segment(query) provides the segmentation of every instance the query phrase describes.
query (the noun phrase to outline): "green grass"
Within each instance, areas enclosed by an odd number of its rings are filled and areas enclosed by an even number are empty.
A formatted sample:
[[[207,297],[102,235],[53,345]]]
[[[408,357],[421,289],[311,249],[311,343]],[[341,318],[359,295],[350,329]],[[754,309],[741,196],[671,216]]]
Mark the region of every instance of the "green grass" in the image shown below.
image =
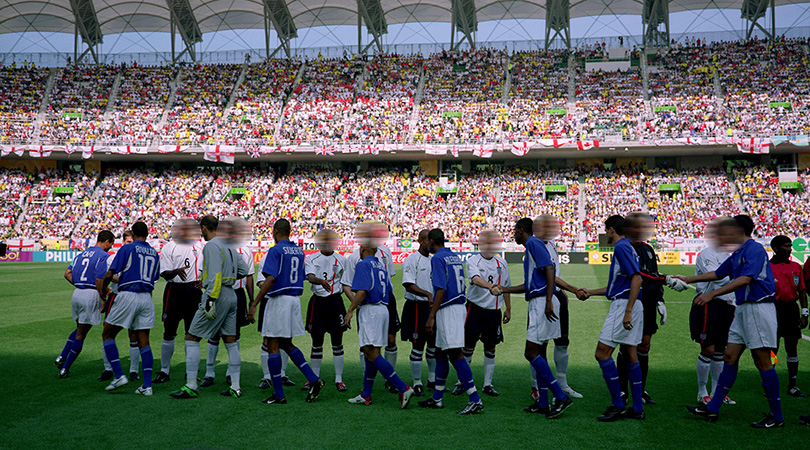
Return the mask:
[[[305,394],[296,388],[288,389],[289,404],[270,407],[259,402],[270,393],[258,390],[260,337],[253,327],[244,329],[242,341],[242,381],[244,396],[240,399],[220,397],[228,356],[221,350],[215,387],[202,389],[198,400],[177,401],[167,395],[181,386],[185,367],[182,341],[178,339],[170,383],[156,386],[153,398],[135,396],[136,382],[110,394],[95,380],[102,369],[100,328],[93,328],[69,379],[59,379],[52,363],[73,327],[70,315],[71,287],[62,278],[64,264],[3,264],[0,268],[0,302],[3,312],[0,318],[0,402],[3,419],[0,428],[0,448],[336,448],[359,447],[400,448],[522,448],[540,445],[549,448],[655,448],[694,447],[709,448],[760,447],[775,444],[788,448],[805,444],[808,434],[795,417],[810,412],[808,401],[782,396],[787,429],[758,431],[748,428],[748,422],[758,419],[767,409],[758,375],[749,357],[743,359],[738,380],[730,395],[740,404],[722,408],[720,423],[709,424],[690,418],[683,405],[695,402],[695,361],[699,346],[689,340],[688,317],[692,290],[680,294],[667,290],[669,321],[653,339],[648,390],[658,404],[649,408],[646,422],[598,423],[595,419],[609,403],[608,394],[593,354],[608,304],[604,301],[572,302],[569,384],[586,396],[555,421],[521,412],[529,403],[529,368],[523,357],[527,304],[520,298],[514,299],[513,321],[504,327],[506,342],[498,347],[494,385],[502,396],[484,399],[486,409],[480,416],[462,417],[454,414],[467,400],[447,395],[445,410],[397,409],[397,396],[382,391],[383,380],[378,377],[372,407],[354,406],[345,401],[359,390],[361,381],[355,329],[344,335],[347,354],[344,377],[350,392],[341,394],[332,387],[333,369],[328,351],[321,372],[328,385],[315,404],[304,403]],[[606,282],[607,266],[565,265],[563,277],[577,286],[598,287]],[[408,343],[399,343],[398,373],[409,383]],[[483,377],[481,345],[472,364],[479,389]],[[158,323],[152,335],[155,362],[159,361],[162,324]],[[125,369],[128,365],[126,333],[117,339]],[[294,340],[307,355],[311,343],[305,335]],[[810,360],[807,343],[802,341],[799,353],[805,365]],[[290,364],[289,374],[300,386],[304,377]],[[689,273],[692,267],[662,267],[663,271]],[[513,279],[522,280],[520,266],[511,266]],[[784,393],[785,363],[777,364]],[[164,287],[161,283],[154,294],[157,307]],[[803,370],[798,384],[810,392]]]

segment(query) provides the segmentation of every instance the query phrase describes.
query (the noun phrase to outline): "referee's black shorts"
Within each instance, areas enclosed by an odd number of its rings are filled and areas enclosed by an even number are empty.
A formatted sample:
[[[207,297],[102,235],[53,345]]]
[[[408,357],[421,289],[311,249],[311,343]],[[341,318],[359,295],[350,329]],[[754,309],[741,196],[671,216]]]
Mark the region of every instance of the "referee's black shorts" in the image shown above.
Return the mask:
[[[202,290],[195,286],[196,282],[190,282],[188,283],[167,283],[164,290],[162,319],[164,326],[164,340],[172,340],[176,337],[179,324],[181,320],[184,322],[185,332],[187,333],[196,312],[199,308],[202,296]]]
[[[778,300],[775,302],[777,322],[777,337],[780,338],[797,340],[801,338],[801,332],[799,327],[800,315],[800,309],[797,301],[791,301],[787,302]]]
[[[346,309],[343,300],[342,294],[338,293],[327,297],[313,296],[310,299],[307,308],[305,327],[307,332],[314,335],[343,333],[346,329],[344,322],[344,317],[346,313]]]
[[[704,346],[714,346],[719,348],[723,348],[727,345],[730,326],[734,318],[735,308],[736,307],[723,300],[719,299],[715,299],[701,306],[692,304],[689,317],[691,338],[696,342]]]

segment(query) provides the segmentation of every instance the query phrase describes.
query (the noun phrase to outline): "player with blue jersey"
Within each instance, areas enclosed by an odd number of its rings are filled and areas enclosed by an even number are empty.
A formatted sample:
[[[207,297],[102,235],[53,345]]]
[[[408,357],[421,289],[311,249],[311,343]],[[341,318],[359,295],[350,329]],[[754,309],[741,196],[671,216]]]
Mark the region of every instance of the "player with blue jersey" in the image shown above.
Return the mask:
[[[774,305],[776,288],[768,256],[763,246],[751,237],[755,227],[752,219],[746,215],[739,215],[718,223],[718,238],[722,244],[740,246],[715,271],[696,276],[678,277],[687,283],[713,281],[728,277],[733,280],[726,285],[696,297],[694,303],[698,305],[705,304],[722,295],[734,292],[737,306],[729,332],[728,341],[724,357],[725,364],[710,402],[706,405],[688,406],[688,410],[697,416],[712,422],[718,420],[718,412],[728,392],[736,380],[739,360],[746,348],[750,349],[755,365],[760,372],[770,411],[766,417],[758,422],[750,423],[753,428],[780,428],[784,426],[781,407],[778,376],[770,358],[771,351],[777,346],[777,324],[776,309]]]
[[[365,363],[363,389],[357,397],[349,399],[349,403],[371,405],[371,396],[374,380],[378,372],[400,392],[400,408],[405,409],[414,393],[413,389],[407,386],[397,375],[393,365],[381,355],[381,348],[388,343],[389,319],[388,302],[393,289],[388,274],[386,266],[374,256],[378,248],[364,243],[360,248],[361,261],[356,265],[351,288],[355,294],[344,318],[344,326],[350,327],[354,310],[358,310],[358,332],[359,344],[365,356]]]
[[[228,390],[221,392],[222,396],[241,397],[241,358],[237,341],[237,298],[233,288],[237,280],[246,276],[250,270],[229,237],[232,230],[228,221],[219,222],[217,218],[211,215],[207,215],[200,220],[200,228],[203,236],[207,243],[203,249],[203,295],[201,303],[193,318],[185,337],[186,363],[186,383],[180,390],[170,394],[174,399],[197,398],[197,375],[201,358],[199,342],[203,339],[213,340],[222,337],[229,359],[228,371],[231,378]]]
[[[431,229],[428,234],[428,243],[431,255],[431,269],[434,299],[425,327],[427,332],[436,334],[436,376],[435,389],[432,397],[418,403],[420,407],[439,409],[443,407],[443,396],[446,380],[449,373],[449,364],[452,363],[457,373],[458,378],[469,397],[469,402],[458,414],[465,415],[476,414],[483,410],[484,406],[476,389],[469,364],[463,356],[465,333],[464,325],[466,318],[466,290],[464,266],[460,258],[445,246],[445,235],[441,229]]]
[[[593,295],[605,295],[610,301],[610,308],[601,331],[595,355],[607,384],[613,402],[604,413],[598,417],[598,421],[611,422],[623,418],[641,420],[645,419],[643,403],[642,375],[637,355],[637,346],[642,342],[643,326],[643,306],[639,300],[642,280],[638,256],[629,239],[625,237],[626,222],[622,216],[612,215],[605,222],[605,231],[608,243],[614,246],[607,287],[594,290],[582,289],[578,296],[582,301]],[[622,395],[618,371],[612,355],[618,345],[625,358],[633,404],[625,410],[625,401]]]
[[[76,328],[69,336],[61,354],[55,359],[55,365],[60,369],[58,378],[67,378],[70,373],[70,367],[82,350],[84,341],[92,326],[101,324],[102,302],[104,295],[102,283],[107,270],[107,253],[114,243],[115,237],[110,231],[105,230],[99,233],[96,244],[78,255],[66,271],[64,276],[75,288],[72,297],[72,316],[76,324]]]
[[[280,349],[285,351],[311,384],[306,401],[311,402],[315,400],[325,383],[316,375],[307,362],[303,354],[292,342],[292,337],[305,335],[301,313],[300,298],[304,291],[305,269],[305,255],[302,249],[289,240],[291,232],[290,222],[285,219],[279,219],[273,225],[273,237],[276,244],[268,252],[266,261],[261,271],[265,279],[258,294],[251,303],[247,319],[252,323],[255,319],[257,305],[265,296],[269,296],[263,320],[262,334],[263,338],[263,350],[268,352],[268,366],[271,375],[274,395],[262,401],[267,404],[286,404],[281,376],[281,360]]]
[[[534,235],[534,221],[530,218],[522,218],[515,224],[514,237],[516,243],[525,247],[525,254],[523,263],[524,275],[524,284],[509,287],[499,286],[493,287],[493,294],[504,293],[525,293],[529,306],[527,334],[524,356],[537,373],[540,393],[537,401],[524,410],[527,412],[544,414],[548,418],[557,418],[572,404],[572,400],[562,389],[551,370],[546,359],[548,342],[561,337],[559,300],[555,295],[556,277],[555,264],[552,260],[544,243]],[[555,400],[553,406],[549,407],[548,390],[554,395]]]
[[[154,327],[155,312],[151,294],[159,277],[159,260],[157,251],[147,243],[148,229],[145,223],[137,222],[132,226],[133,242],[121,247],[117,253],[104,278],[103,287],[105,291],[115,275],[119,273],[119,294],[108,312],[103,331],[104,350],[113,369],[114,378],[105,390],[115,390],[130,382],[123,373],[115,338],[122,329],[133,330],[137,337],[142,363],[143,377],[143,385],[136,390],[137,394],[151,396],[153,392],[151,387],[152,379],[153,357],[149,342],[149,330]]]

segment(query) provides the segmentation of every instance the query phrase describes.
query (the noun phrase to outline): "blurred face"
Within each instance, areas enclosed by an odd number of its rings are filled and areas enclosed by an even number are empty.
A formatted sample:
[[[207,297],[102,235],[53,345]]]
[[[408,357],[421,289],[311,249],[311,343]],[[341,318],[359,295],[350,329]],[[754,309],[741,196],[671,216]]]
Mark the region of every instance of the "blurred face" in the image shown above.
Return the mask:
[[[718,228],[717,237],[718,235],[718,241],[722,249],[727,252],[732,252],[737,249],[740,245],[744,236],[744,234],[742,230],[732,226],[723,226]]]
[[[500,252],[503,239],[496,231],[485,231],[480,234],[478,243],[480,252],[484,257],[489,258]]]
[[[328,230],[322,230],[316,234],[315,240],[318,248],[322,253],[326,254],[330,254],[334,252],[337,247],[338,243],[339,236],[335,232]]]
[[[559,237],[561,229],[559,221],[555,217],[547,216],[542,219],[542,227],[541,236],[538,236],[541,240],[546,241],[551,241]],[[534,236],[537,236],[536,232]]]
[[[241,247],[247,245],[252,238],[252,227],[248,224],[246,220],[240,217],[228,217],[219,222],[217,236],[225,239],[229,245],[236,247]]]
[[[184,244],[188,245],[199,239],[200,233],[200,228],[196,221],[190,218],[184,217],[176,220],[172,226],[171,231],[171,238],[180,244]]]

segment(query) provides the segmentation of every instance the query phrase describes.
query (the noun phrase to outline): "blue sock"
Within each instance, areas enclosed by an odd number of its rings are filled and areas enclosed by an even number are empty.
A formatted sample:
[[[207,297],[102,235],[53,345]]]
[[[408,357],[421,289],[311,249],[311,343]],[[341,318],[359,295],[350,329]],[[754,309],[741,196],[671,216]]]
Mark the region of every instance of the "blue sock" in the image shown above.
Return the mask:
[[[76,336],[77,330],[73,330],[71,334],[70,334],[62,351],[60,355],[60,360],[65,361],[69,353]]]
[[[319,378],[310,367],[303,354],[297,347],[293,347],[290,351],[287,352],[290,358],[310,383],[318,382]]]
[[[771,414],[773,415],[775,420],[779,421],[783,421],[783,420],[779,390],[779,379],[776,370],[773,368],[759,372],[763,382],[762,384],[765,390],[768,400]]]
[[[630,387],[630,392],[632,396],[633,410],[638,413],[643,411],[643,404],[642,397],[643,393],[642,380],[642,374],[639,361],[634,363],[630,363],[626,365]]]
[[[549,408],[549,394],[547,386],[540,385],[543,383],[538,383],[538,398],[537,403],[539,407],[545,408]]]
[[[152,383],[153,361],[153,356],[150,345],[139,349],[141,357],[142,363],[143,383],[143,387],[146,388],[151,387]]]
[[[371,397],[374,381],[376,377],[378,370],[376,366],[372,362],[365,358],[365,367],[363,387],[361,394],[362,397],[367,399]]]
[[[547,361],[542,356],[537,355],[530,363],[537,373],[538,381],[540,380],[544,381],[548,388],[553,394],[556,399],[564,400],[568,397],[562,390],[556,380],[556,378],[551,371]]]
[[[732,387],[736,380],[738,369],[738,365],[725,364],[723,369],[718,379],[717,385],[710,402],[706,407],[707,410],[713,413],[718,413],[721,406],[731,387]]]
[[[480,398],[475,386],[472,373],[469,364],[465,358],[460,358],[459,360],[454,362],[453,365],[457,373],[458,379],[468,394],[470,402],[481,402]]]
[[[407,385],[399,378],[390,362],[381,356],[377,356],[372,363],[383,376],[388,381],[402,393],[404,393],[407,389]]]
[[[612,357],[606,360],[598,362],[602,372],[612,399],[612,404],[619,409],[625,409],[625,403],[622,398],[618,372],[617,368]]]
[[[83,340],[74,339],[72,343],[71,348],[65,361],[63,368],[64,369],[68,370],[79,354],[82,350],[83,346]]]
[[[432,398],[435,400],[442,400],[447,377],[449,374],[449,362],[446,355],[442,354],[440,357],[436,358],[435,388]]]
[[[279,399],[284,398],[284,391],[281,378],[281,368],[282,366],[280,353],[269,353],[267,361],[269,372],[271,376],[275,397]]]
[[[107,358],[111,365],[116,378],[119,378],[124,375],[120,361],[119,354],[115,341],[116,340],[104,340],[103,343],[103,348],[107,357]]]

